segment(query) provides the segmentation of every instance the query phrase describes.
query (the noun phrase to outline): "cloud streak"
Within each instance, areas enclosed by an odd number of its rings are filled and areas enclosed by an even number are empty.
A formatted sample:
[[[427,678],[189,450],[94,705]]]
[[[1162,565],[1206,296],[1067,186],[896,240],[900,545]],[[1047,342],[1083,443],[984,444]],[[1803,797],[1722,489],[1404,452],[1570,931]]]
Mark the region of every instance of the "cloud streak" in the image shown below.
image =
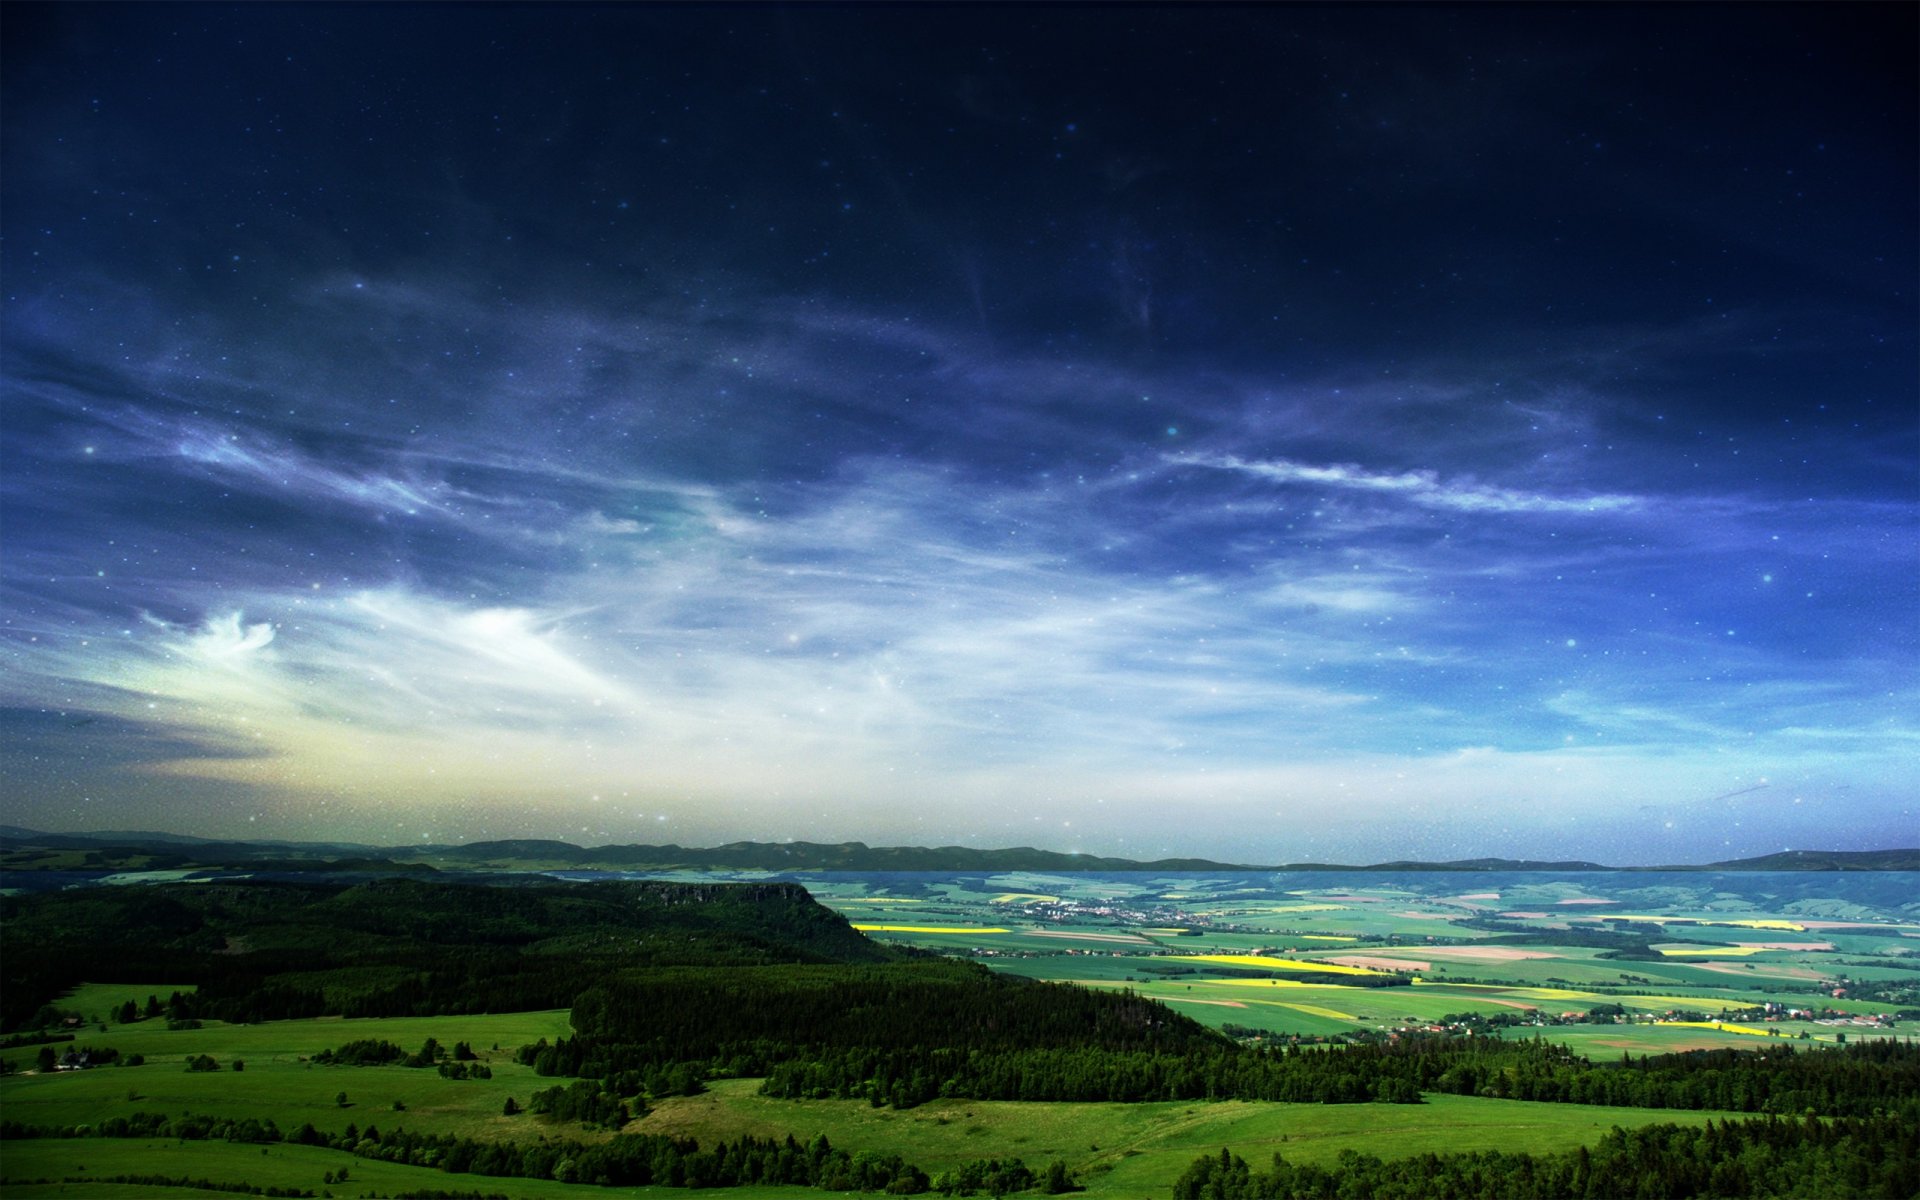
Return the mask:
[[[1391,497],[1424,507],[1469,513],[1523,514],[1597,514],[1637,512],[1645,506],[1641,497],[1604,493],[1575,497],[1549,495],[1493,486],[1469,480],[1443,480],[1438,472],[1423,469],[1394,473],[1370,471],[1353,464],[1313,464],[1284,459],[1247,460],[1234,454],[1169,454],[1169,463],[1245,474],[1278,484],[1300,484]]]

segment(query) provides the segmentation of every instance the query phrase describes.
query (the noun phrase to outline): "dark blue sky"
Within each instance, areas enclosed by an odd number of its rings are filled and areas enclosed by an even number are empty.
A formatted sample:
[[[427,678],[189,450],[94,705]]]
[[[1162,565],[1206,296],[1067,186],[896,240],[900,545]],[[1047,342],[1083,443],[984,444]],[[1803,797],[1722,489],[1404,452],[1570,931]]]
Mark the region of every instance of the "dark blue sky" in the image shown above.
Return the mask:
[[[1642,862],[1913,842],[1920,587],[1915,10],[1904,5],[1087,7],[12,6],[4,12],[0,272],[5,334],[0,546],[6,820],[29,825],[396,841],[532,834],[588,841],[774,839],[1000,844],[1266,860],[1503,854]]]

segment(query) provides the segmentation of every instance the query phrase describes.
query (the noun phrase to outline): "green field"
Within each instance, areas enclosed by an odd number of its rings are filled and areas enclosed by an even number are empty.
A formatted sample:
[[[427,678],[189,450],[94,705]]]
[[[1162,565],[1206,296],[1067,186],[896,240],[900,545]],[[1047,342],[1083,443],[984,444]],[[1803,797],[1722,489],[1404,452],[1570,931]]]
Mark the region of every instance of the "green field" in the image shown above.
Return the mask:
[[[1439,1095],[1420,1106],[1220,1103],[1048,1104],[942,1101],[900,1113],[853,1101],[786,1101],[761,1097],[756,1080],[719,1080],[702,1096],[664,1100],[628,1130],[695,1137],[704,1142],[741,1135],[810,1137],[821,1132],[846,1149],[899,1153],[932,1173],[974,1158],[1020,1156],[1036,1167],[1056,1158],[1066,1161],[1097,1196],[1160,1196],[1193,1158],[1227,1145],[1256,1162],[1278,1151],[1306,1161],[1326,1161],[1349,1148],[1387,1156],[1454,1149],[1555,1149],[1591,1143],[1613,1125],[1702,1121],[1714,1114],[1547,1105]],[[564,1081],[541,1078],[510,1060],[513,1047],[569,1032],[564,1011],[455,1017],[348,1020],[332,1018],[168,1031],[160,1021],[141,1022],[79,1039],[147,1056],[146,1065],[0,1078],[0,1108],[11,1121],[50,1126],[82,1125],[136,1111],[270,1118],[286,1132],[307,1121],[325,1131],[376,1125],[491,1139],[564,1136],[590,1142],[613,1134],[501,1114],[502,1103]],[[150,1174],[314,1188],[326,1172],[348,1167],[354,1183],[335,1194],[451,1186],[443,1173],[350,1158],[339,1151],[281,1145],[271,1146],[67,1139],[7,1143],[1,1167],[9,1196],[88,1194],[22,1181]],[[427,1038],[470,1041],[495,1073],[490,1081],[448,1081],[427,1068],[315,1066],[311,1055],[354,1039],[383,1039],[412,1048]],[[460,1183],[517,1197],[595,1193],[558,1184],[472,1178]],[[1438,1002],[1411,989],[1288,989],[1292,993]],[[213,1055],[223,1071],[188,1073],[182,1062],[196,1053]],[[1262,988],[1221,984],[1196,987],[1203,995],[1249,994]],[[1266,1011],[1252,1003],[1234,1012],[1252,1024]],[[96,987],[81,998],[114,994]]]
[[[1320,1036],[1412,1026],[1463,1012],[1550,1022],[1616,1002],[1647,1020],[1691,1011],[1713,1015],[1771,1003],[1836,1020],[1920,1006],[1920,909],[1911,890],[1892,880],[1632,873],[1430,873],[1337,880],[1308,875],[1066,876],[1011,872],[993,875],[808,882],[818,899],[870,930],[869,937],[978,960],[1001,972],[1099,987],[1128,986],[1210,1026],[1234,1025],[1271,1034]],[[1752,1038],[1715,1031],[1542,1025],[1582,1043],[1655,1049],[1752,1044]],[[1416,988],[1371,989],[1287,982],[1316,963],[1415,975]],[[1202,954],[1276,955],[1297,965],[1270,973],[1281,982],[1263,988],[1244,966],[1197,961]],[[1825,1041],[1895,1032],[1782,1020],[1781,1036]],[[1637,939],[1639,950],[1623,957],[1618,948]]]
[[[143,1053],[146,1064],[40,1074],[31,1072],[0,1078],[0,1108],[8,1120],[43,1126],[77,1125],[141,1111],[271,1119],[286,1133],[307,1122],[324,1131],[370,1123],[494,1140],[536,1136],[549,1130],[528,1116],[500,1116],[508,1095],[524,1104],[533,1092],[565,1081],[538,1077],[510,1057],[519,1045],[570,1034],[566,1011],[427,1018],[316,1019],[169,1031],[159,1019],[81,1035],[74,1046],[112,1046],[124,1057]],[[307,1060],[320,1051],[363,1039],[384,1039],[414,1051],[430,1036],[447,1046],[466,1040],[494,1074],[490,1080],[447,1080],[431,1068],[318,1066]],[[222,1064],[218,1072],[187,1072],[184,1060],[204,1053]],[[31,1064],[34,1048],[10,1050],[9,1055]],[[244,1071],[231,1070],[235,1058],[245,1063]],[[340,1092],[348,1094],[345,1108],[336,1101]]]
[[[1592,1144],[1610,1128],[1662,1123],[1698,1124],[1727,1114],[1551,1105],[1439,1095],[1422,1105],[1296,1105],[1244,1103],[1052,1104],[941,1101],[902,1113],[850,1101],[781,1101],[758,1096],[755,1080],[720,1081],[704,1096],[667,1100],[628,1130],[693,1137],[705,1144],[745,1134],[807,1138],[822,1132],[841,1148],[900,1154],[932,1173],[975,1158],[1019,1156],[1035,1167],[1061,1158],[1087,1186],[1089,1197],[1162,1197],[1193,1158],[1225,1147],[1262,1164],[1276,1151],[1298,1161],[1329,1162],[1348,1148],[1387,1157],[1472,1149],[1551,1151]],[[7,1196],[88,1195],[71,1187],[31,1185],[28,1180],[151,1174],[321,1189],[323,1174],[346,1167],[352,1182],[333,1189],[338,1196],[419,1188],[472,1188],[519,1197],[604,1196],[602,1189],[536,1181],[453,1176],[423,1168],[401,1167],[316,1148],[94,1139],[9,1141],[1,1168]],[[729,1196],[779,1195],[794,1198],[817,1194],[806,1189],[729,1189]],[[209,1095],[194,1111],[224,1111],[227,1097]],[[123,1187],[92,1192],[103,1197],[133,1195]],[[197,1193],[169,1187],[156,1193],[177,1197]],[[388,1114],[411,1127],[411,1114]]]
[[[339,1151],[294,1145],[250,1146],[220,1142],[182,1142],[173,1140],[49,1139],[7,1142],[0,1163],[0,1184],[9,1198],[56,1197],[113,1200],[134,1196],[232,1198],[233,1193],[180,1187],[143,1187],[106,1183],[61,1183],[66,1178],[105,1180],[119,1175],[204,1179],[219,1183],[242,1182],[261,1187],[299,1188],[339,1198],[433,1189],[500,1193],[518,1200],[553,1200],[608,1195],[607,1190],[548,1181],[456,1176],[429,1168],[401,1166],[353,1156]],[[345,1168],[349,1182],[327,1185],[324,1177]],[[780,1194],[797,1198],[810,1194],[805,1189],[776,1189]]]
[[[631,1129],[712,1139],[748,1133],[767,1137],[797,1130],[824,1132],[838,1146],[900,1153],[930,1171],[988,1155],[1016,1155],[1036,1166],[1062,1158],[1095,1196],[1165,1197],[1174,1178],[1198,1156],[1228,1146],[1252,1162],[1265,1163],[1276,1151],[1299,1161],[1329,1162],[1348,1149],[1389,1157],[1467,1149],[1558,1150],[1594,1142],[1611,1127],[1665,1123],[1698,1124],[1727,1114],[1535,1104],[1471,1097],[1433,1096],[1423,1105],[1301,1105],[1249,1103],[1045,1104],[943,1100],[901,1113],[854,1101],[785,1101],[758,1096],[755,1081],[721,1081],[705,1095],[666,1101]]]
[[[173,992],[192,993],[195,989],[193,984],[85,984],[69,993],[57,1003],[61,1009],[79,1014],[87,1025],[96,1029],[102,1023],[119,1028],[116,1012],[125,1001],[131,1000],[142,1006],[151,995],[164,1004]]]

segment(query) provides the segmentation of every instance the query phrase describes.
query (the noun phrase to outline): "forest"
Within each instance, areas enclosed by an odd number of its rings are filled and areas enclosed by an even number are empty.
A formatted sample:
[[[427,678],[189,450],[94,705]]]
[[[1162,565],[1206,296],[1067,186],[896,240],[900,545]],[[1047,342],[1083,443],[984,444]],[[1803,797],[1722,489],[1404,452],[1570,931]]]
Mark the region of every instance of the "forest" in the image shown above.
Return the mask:
[[[1332,1169],[1291,1163],[1276,1154],[1269,1169],[1258,1172],[1228,1150],[1198,1160],[1175,1182],[1172,1200],[1433,1200],[1440,1197],[1473,1197],[1479,1200],[1530,1200],[1541,1197],[1600,1200],[1687,1200],[1691,1198],[1872,1196],[1895,1200],[1920,1194],[1920,1145],[1910,1119],[1882,1115],[1832,1120],[1769,1117],[1687,1129],[1672,1126],[1610,1131],[1596,1146],[1558,1154],[1494,1152],[1419,1155],[1391,1161],[1348,1151]]]
[[[0,1029],[14,1030],[78,982],[187,978],[198,986],[173,1017],[248,1022],[324,1015],[405,1016],[563,1007],[619,967],[892,961],[901,954],[865,939],[795,884],[711,884],[638,881],[574,884],[523,875],[446,882],[395,878],[358,882],[236,882],[80,889],[0,897],[8,951],[0,965]]]
[[[492,1051],[552,1085],[507,1098],[503,1115],[536,1122],[539,1137],[504,1140],[406,1127],[407,1113],[323,1129],[253,1117],[132,1112],[75,1125],[0,1124],[0,1139],[90,1138],[312,1147],[447,1173],[613,1186],[793,1186],[899,1194],[1060,1193],[1080,1186],[1062,1161],[1034,1171],[1004,1147],[982,1146],[980,1158],[924,1169],[896,1150],[841,1149],[821,1138],[689,1137],[643,1131],[651,1109],[722,1079],[758,1080],[759,1096],[786,1102],[850,1101],[900,1114],[937,1101],[1119,1103],[1254,1101],[1279,1104],[1420,1106],[1434,1096],[1755,1116],[1617,1130],[1576,1151],[1435,1153],[1251,1166],[1228,1149],[1195,1162],[1174,1185],[1173,1200],[1286,1200],[1294,1197],[1915,1194],[1913,1128],[1920,1125],[1920,1046],[1897,1039],[1590,1057],[1557,1042],[1472,1032],[1355,1033],[1330,1046],[1228,1036],[1127,987],[1097,989],[992,972],[984,965],[872,942],[793,883],[537,882],[517,876],[497,881],[272,881],[76,890],[4,898],[6,1031],[50,1075],[65,1039],[57,998],[76,983],[172,979],[195,985],[145,1000],[114,998],[118,1019],[181,1029],[321,1016],[416,1018],[568,1008],[571,1033]],[[362,1072],[433,1068],[445,1079],[491,1079],[492,1071],[468,1041],[347,1036],[310,1055],[311,1067]],[[242,1070],[240,1059],[200,1055],[209,1077]],[[121,1058],[105,1046],[87,1048],[95,1067]]]

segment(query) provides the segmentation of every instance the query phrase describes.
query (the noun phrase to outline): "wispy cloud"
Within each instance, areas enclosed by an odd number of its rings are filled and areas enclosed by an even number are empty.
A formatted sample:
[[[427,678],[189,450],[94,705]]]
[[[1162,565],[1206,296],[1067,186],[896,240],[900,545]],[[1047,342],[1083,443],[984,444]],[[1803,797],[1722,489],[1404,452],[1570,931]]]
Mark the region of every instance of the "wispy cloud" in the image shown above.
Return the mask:
[[[1444,480],[1437,472],[1423,469],[1395,473],[1371,471],[1354,464],[1313,464],[1284,459],[1248,460],[1233,454],[1168,454],[1169,463],[1242,473],[1280,484],[1302,484],[1393,497],[1426,507],[1473,513],[1538,514],[1609,513],[1636,511],[1644,506],[1641,497],[1604,493],[1575,496],[1550,495],[1494,486],[1467,479]]]
[[[286,447],[272,445],[257,437],[201,425],[182,427],[172,442],[172,449],[184,460],[251,483],[269,485],[294,500],[323,499],[410,516],[451,511],[432,486],[371,471],[347,471]]]

